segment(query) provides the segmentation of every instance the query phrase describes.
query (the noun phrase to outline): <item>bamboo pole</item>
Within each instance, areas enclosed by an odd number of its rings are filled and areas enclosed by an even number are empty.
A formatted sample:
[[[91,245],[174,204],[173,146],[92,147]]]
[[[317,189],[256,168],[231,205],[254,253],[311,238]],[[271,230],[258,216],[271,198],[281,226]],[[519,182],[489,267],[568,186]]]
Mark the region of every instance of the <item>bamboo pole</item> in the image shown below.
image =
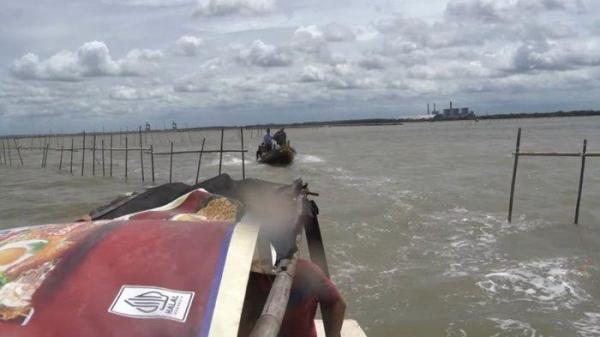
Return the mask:
[[[63,154],[64,150],[64,146],[65,145],[61,146],[60,154],[59,167],[59,171],[62,170]]]
[[[519,152],[518,156],[523,157],[523,156],[538,157],[580,157],[582,153],[570,152],[563,153],[553,152]]]
[[[83,134],[82,147],[82,159],[81,172],[81,176],[85,175],[84,174],[85,155],[85,145],[86,135],[84,130]]]
[[[105,176],[106,176],[105,165],[105,150],[104,141],[104,137],[102,137],[101,142],[101,149],[102,167],[102,175]]]
[[[203,152],[204,154],[211,153],[233,153],[248,152],[248,150],[240,151],[242,150],[230,150],[224,149],[223,151],[217,150],[204,150]],[[185,150],[183,151],[174,151],[173,153],[174,155],[183,154],[196,154],[201,152],[198,150]],[[168,151],[166,152],[155,152],[154,154],[157,156],[165,155],[169,155],[172,153]]]
[[[195,183],[198,184],[199,179],[199,175],[201,164],[202,158],[205,142],[205,138],[203,138],[203,140],[200,153],[199,154],[197,170]]]
[[[139,130],[139,135],[140,153],[140,157],[141,175],[142,181],[143,183],[145,179],[144,174],[143,155],[143,148],[142,150],[143,145],[142,130],[140,125]]]
[[[128,135],[125,135],[125,179],[127,179],[128,175],[128,139]]]
[[[173,182],[172,181],[172,173],[173,155],[173,143],[171,140],[170,145],[170,153],[171,151],[170,160],[169,178],[169,183]]]
[[[151,166],[152,182],[155,183],[155,176],[154,161],[154,157],[153,144],[151,144],[150,147]]]
[[[7,161],[6,152],[5,143],[6,142],[2,141],[3,159],[4,164],[7,165],[8,162]]]
[[[510,196],[509,204],[508,219],[508,223],[511,223],[512,219],[512,215],[514,199],[514,195],[517,171],[519,155],[521,135],[521,128],[518,129],[514,158],[513,172],[512,176]]]
[[[0,142],[2,145],[3,150],[4,151],[0,152],[0,164],[4,164],[4,159],[5,161],[4,155],[5,151],[4,150],[4,142],[2,139]]]
[[[49,153],[50,143],[49,141],[48,143],[46,143],[46,147],[45,151],[43,167],[45,168],[47,167],[48,151]],[[50,141],[52,140],[48,140]]]
[[[74,145],[74,139],[72,136],[71,141],[71,145],[70,162],[70,172],[72,175],[73,171],[73,163]]]
[[[95,163],[96,156],[95,158],[96,150],[96,134],[94,131],[93,137],[93,141],[92,158],[92,171],[94,177],[95,175]]]
[[[225,129],[221,129],[221,137],[220,148],[219,169],[218,174],[221,175],[222,170],[222,166],[223,148],[224,130]]]
[[[9,164],[12,168],[12,156],[11,151],[10,142],[6,141],[6,143],[8,150],[8,154]]]
[[[242,161],[242,178],[245,179],[245,154],[243,151],[245,150],[244,143],[244,131],[243,127],[240,127],[241,143],[241,147],[242,153],[241,151]]]
[[[278,335],[286,309],[294,276],[295,276],[297,257],[295,256],[290,260],[281,260],[286,262],[289,261],[285,269],[278,272],[272,285],[263,310],[252,331],[249,337],[275,337]]]
[[[16,139],[13,138],[13,140],[15,144],[15,148],[17,152],[20,162],[21,166],[24,166],[22,156],[21,156],[19,144],[17,143]]]
[[[113,135],[111,132],[110,137],[110,141],[109,162],[110,162],[109,173],[110,177],[112,177],[113,173]]]
[[[581,156],[581,165],[579,182],[578,193],[575,212],[574,223],[576,225],[578,225],[579,217],[579,213],[582,194],[583,185],[585,168],[586,161],[587,141],[588,140],[584,140],[583,145]]]

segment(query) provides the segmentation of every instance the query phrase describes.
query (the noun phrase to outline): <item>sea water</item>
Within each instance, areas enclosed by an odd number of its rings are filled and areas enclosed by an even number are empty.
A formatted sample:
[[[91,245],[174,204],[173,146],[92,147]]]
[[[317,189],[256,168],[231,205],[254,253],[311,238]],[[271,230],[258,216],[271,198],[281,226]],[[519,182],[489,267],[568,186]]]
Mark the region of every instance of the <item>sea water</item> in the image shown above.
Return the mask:
[[[256,132],[246,131],[245,174],[249,177],[288,183],[301,176],[319,196],[315,198],[321,210],[320,221],[332,276],[348,303],[347,316],[358,320],[370,336],[529,336],[600,336],[600,159],[588,158],[579,226],[573,225],[580,166],[580,158],[521,158],[517,178],[513,223],[506,221],[517,127],[523,127],[521,150],[580,152],[583,140],[588,138],[588,152],[600,151],[600,117],[490,121],[467,121],[407,124],[394,126],[330,127],[288,129],[288,138],[299,153],[290,167],[273,167],[255,163],[254,152],[262,136]],[[85,173],[81,178],[80,153],[75,153],[73,176],[70,172],[70,156],[65,151],[62,171],[58,171],[59,152],[50,152],[46,169],[41,169],[42,152],[23,150],[24,168],[14,166],[18,156],[13,152],[13,168],[0,166],[0,227],[69,221],[109,201],[118,194],[138,190],[150,184],[150,160],[146,154],[144,162],[145,183],[141,182],[139,152],[131,151],[128,160],[128,180],[124,179],[124,155],[115,151],[113,158],[113,178],[103,177],[101,153],[96,153],[96,177],[92,176],[91,153],[86,153]],[[205,137],[205,149],[219,149],[220,133],[216,131],[159,133],[144,135],[143,145],[153,144],[155,152],[168,152],[171,141],[177,150],[197,150]],[[194,183],[198,159],[197,153],[174,156],[173,180]],[[242,157],[238,154],[224,154],[222,170],[238,179],[242,173]],[[218,174],[219,155],[207,154],[202,157],[201,180]],[[155,175],[159,184],[169,180],[169,155],[156,155]],[[239,130],[227,130],[225,134],[225,149],[240,148]],[[52,145],[70,147],[71,137],[52,139]],[[22,146],[39,146],[39,140],[22,140]],[[109,153],[105,152],[105,175],[109,176]],[[115,146],[124,145],[123,136],[114,136]],[[139,143],[138,135],[130,135],[129,144]],[[75,144],[81,144],[81,137],[74,137]]]

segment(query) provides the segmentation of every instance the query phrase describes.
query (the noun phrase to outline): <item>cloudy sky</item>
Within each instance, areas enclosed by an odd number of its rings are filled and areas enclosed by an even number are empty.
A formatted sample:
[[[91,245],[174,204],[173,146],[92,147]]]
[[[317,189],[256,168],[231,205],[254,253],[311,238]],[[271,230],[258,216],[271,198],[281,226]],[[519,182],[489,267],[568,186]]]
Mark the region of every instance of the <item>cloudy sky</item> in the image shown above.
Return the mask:
[[[592,0],[164,0],[22,0],[0,2],[0,133],[64,131],[134,128],[147,121],[157,128],[176,120],[180,126],[299,121],[350,118],[419,116],[425,113],[428,102],[444,106],[452,99],[459,106],[469,106],[479,113],[541,111],[599,108],[600,64],[600,1]]]

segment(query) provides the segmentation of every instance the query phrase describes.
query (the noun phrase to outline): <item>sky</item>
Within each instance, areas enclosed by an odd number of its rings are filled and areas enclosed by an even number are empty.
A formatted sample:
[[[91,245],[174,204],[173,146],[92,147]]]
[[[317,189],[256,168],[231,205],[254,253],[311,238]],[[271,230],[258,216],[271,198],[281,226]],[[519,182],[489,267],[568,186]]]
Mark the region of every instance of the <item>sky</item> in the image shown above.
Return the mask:
[[[182,126],[234,125],[380,117],[396,118],[424,116],[429,102],[443,109],[452,100],[455,106],[469,107],[479,114],[587,109],[600,109],[600,0],[584,0],[210,0],[3,0],[0,4],[0,134],[61,132],[133,129],[148,122],[155,128],[170,126],[172,119]]]

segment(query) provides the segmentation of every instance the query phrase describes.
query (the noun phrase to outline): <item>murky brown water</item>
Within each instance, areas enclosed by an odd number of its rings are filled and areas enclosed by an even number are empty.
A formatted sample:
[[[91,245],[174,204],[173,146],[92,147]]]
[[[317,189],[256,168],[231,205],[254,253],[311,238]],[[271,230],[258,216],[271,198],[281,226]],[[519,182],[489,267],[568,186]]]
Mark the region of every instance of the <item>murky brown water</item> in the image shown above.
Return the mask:
[[[516,192],[515,221],[508,225],[506,218],[516,128],[523,127],[522,149],[580,152],[582,139],[588,138],[590,151],[600,151],[600,118],[585,118],[406,124],[401,126],[292,129],[287,132],[299,154],[294,164],[286,169],[255,164],[251,150],[246,166],[247,176],[287,183],[302,176],[317,193],[326,247],[334,279],[347,299],[349,317],[357,319],[371,336],[600,336],[600,159],[590,158],[587,165],[580,226],[572,225],[579,172],[579,158],[523,158],[520,163]],[[66,171],[58,172],[59,154],[50,152],[47,169],[40,169],[41,151],[24,151],[25,168],[0,167],[0,227],[67,221],[111,200],[116,194],[141,188],[139,152],[129,155],[129,181],[122,179],[124,171],[122,152],[114,158],[113,174],[121,178],[91,177],[91,162],[86,163],[86,177],[80,177],[80,154],[75,153],[74,178]],[[218,148],[219,132],[152,134],[146,139],[159,151],[166,151],[171,140],[177,149],[197,149],[205,136],[208,150]],[[174,161],[174,179],[190,183],[195,179],[197,155],[183,155]],[[218,169],[218,156],[208,156],[203,159],[201,178],[214,176]],[[241,159],[226,154],[224,169],[234,177],[241,177]],[[156,159],[156,173],[159,183],[168,180],[168,155]],[[227,148],[239,148],[239,132],[229,131],[226,135]],[[245,138],[252,150],[260,140],[247,131]],[[97,154],[96,174],[101,175],[101,155]],[[149,161],[146,156],[146,179],[150,176]],[[70,147],[70,138],[57,141]],[[117,146],[122,140],[116,136],[113,140]],[[130,142],[137,143],[139,138],[131,136]]]

